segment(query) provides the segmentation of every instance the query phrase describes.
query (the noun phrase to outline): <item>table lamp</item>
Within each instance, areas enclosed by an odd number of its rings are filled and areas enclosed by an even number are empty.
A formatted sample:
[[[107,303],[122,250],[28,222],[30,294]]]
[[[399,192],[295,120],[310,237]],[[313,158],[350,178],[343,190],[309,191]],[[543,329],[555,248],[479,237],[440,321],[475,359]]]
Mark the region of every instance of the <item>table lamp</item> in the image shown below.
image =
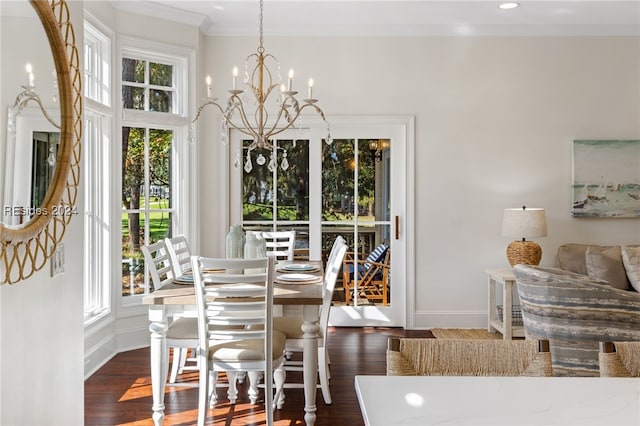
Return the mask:
[[[533,241],[528,241],[527,238],[547,237],[547,230],[545,212],[544,208],[527,208],[524,206],[521,208],[509,208],[504,210],[502,236],[522,238],[510,243],[506,251],[508,261],[512,267],[518,264],[539,265],[542,255],[542,250],[540,246]]]

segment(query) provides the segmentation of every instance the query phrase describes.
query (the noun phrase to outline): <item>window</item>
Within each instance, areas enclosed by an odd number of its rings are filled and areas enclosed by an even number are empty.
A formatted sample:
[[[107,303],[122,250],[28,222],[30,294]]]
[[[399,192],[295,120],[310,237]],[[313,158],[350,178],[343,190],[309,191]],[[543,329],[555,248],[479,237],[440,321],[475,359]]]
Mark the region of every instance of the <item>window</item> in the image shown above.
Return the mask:
[[[86,108],[84,120],[84,136],[85,142],[83,152],[85,195],[84,225],[85,229],[85,293],[84,297],[85,313],[85,320],[90,321],[110,309],[110,281],[111,277],[110,258],[110,205],[111,181],[110,154],[111,144],[110,131],[111,127],[109,118]]]
[[[269,167],[272,157],[272,151],[264,149],[257,149],[250,153],[251,161],[251,167],[246,166],[248,159],[245,154],[245,165],[242,176],[242,215],[243,225],[248,229],[265,231],[288,230],[296,230],[296,252],[298,256],[303,256],[308,253],[309,243],[308,239],[309,223],[309,141],[305,139],[280,139],[271,141],[277,147],[275,151],[275,162],[279,167]],[[252,141],[246,139],[243,143],[243,152]],[[287,165],[283,170],[282,166],[283,162]]]
[[[85,260],[84,279],[84,301],[85,323],[89,324],[111,310],[110,284],[111,280],[110,253],[111,226],[110,222],[111,190],[112,175],[111,168],[112,116],[110,92],[111,84],[111,34],[96,22],[85,21],[84,32],[84,139],[82,156],[83,166],[84,198],[84,229],[85,241],[84,256]]]
[[[324,257],[329,251],[337,235],[342,235],[353,249],[369,253],[380,241],[389,241],[389,155],[390,141],[386,139],[336,139],[332,144],[318,143],[321,148],[321,157],[311,156],[309,139],[283,139],[271,140],[275,147],[275,162],[279,167],[268,167],[273,158],[271,150],[257,149],[246,155],[246,149],[252,140],[243,140],[242,189],[242,224],[246,230],[296,230],[296,250],[299,258],[309,251],[309,229],[315,227],[310,217],[317,217],[322,229],[321,253]],[[322,194],[317,206],[319,210],[315,216],[311,212],[310,180],[321,179]],[[309,166],[312,158],[321,158],[320,167],[314,168]],[[310,170],[319,170],[320,176],[310,176]],[[284,160],[287,165],[284,170],[281,166]],[[353,244],[356,237],[359,244]]]
[[[338,235],[345,237],[352,250],[358,250],[362,253],[370,253],[381,241],[390,241],[390,230],[388,224],[390,220],[390,190],[389,161],[390,139],[337,139],[330,145],[322,145],[322,201],[323,249]],[[358,244],[353,243],[357,233]]]
[[[106,106],[110,106],[111,72],[111,62],[110,58],[111,52],[111,45],[109,37],[101,32],[93,25],[89,22],[85,22],[84,47],[84,96]]]
[[[128,58],[124,57],[122,61],[122,90],[123,104],[124,108],[147,111],[168,112],[173,112],[173,100],[175,96],[175,89],[173,83],[173,65],[149,61],[141,59]]]
[[[188,119],[183,112],[187,110],[185,102],[187,90],[185,82],[191,53],[167,46],[144,42],[124,37],[120,60],[121,97],[123,112],[121,149],[120,228],[121,266],[120,293],[126,306],[135,306],[139,297],[153,290],[142,252],[140,247],[174,235],[187,233],[186,220],[178,217],[179,205],[186,205],[185,196],[189,179],[177,179],[181,170],[186,172],[188,155],[183,155],[187,150],[185,135]]]
[[[153,290],[145,273],[141,246],[172,236],[172,218],[175,212],[172,200],[172,161],[173,131],[169,129],[161,129],[146,127],[132,127],[124,126],[123,131],[122,230],[122,295],[127,296],[146,293]]]

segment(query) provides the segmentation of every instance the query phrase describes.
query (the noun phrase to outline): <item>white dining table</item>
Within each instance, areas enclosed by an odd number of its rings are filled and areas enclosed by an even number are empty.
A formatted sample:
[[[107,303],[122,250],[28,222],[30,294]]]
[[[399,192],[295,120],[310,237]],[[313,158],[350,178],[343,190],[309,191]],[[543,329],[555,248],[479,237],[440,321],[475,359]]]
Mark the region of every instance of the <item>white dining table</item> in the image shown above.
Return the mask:
[[[419,426],[438,425],[507,425],[511,426],[528,425],[573,425],[577,426],[598,425],[640,425],[640,378],[560,377],[414,376],[355,376],[355,387],[365,426],[384,426],[407,425]]]
[[[168,284],[144,297],[142,303],[148,305],[150,325],[150,357],[153,403],[152,409],[154,425],[162,425],[164,418],[164,394],[168,370],[166,334],[170,317],[197,317],[194,285]],[[316,402],[318,358],[319,313],[322,302],[322,280],[311,284],[280,284],[276,282],[274,286],[274,304],[286,306],[302,306],[303,316],[302,330],[304,334],[303,363],[303,375],[305,403],[305,413],[304,418],[306,425],[311,426],[315,424],[317,407]],[[320,267],[318,274],[322,276],[321,262],[317,262]]]

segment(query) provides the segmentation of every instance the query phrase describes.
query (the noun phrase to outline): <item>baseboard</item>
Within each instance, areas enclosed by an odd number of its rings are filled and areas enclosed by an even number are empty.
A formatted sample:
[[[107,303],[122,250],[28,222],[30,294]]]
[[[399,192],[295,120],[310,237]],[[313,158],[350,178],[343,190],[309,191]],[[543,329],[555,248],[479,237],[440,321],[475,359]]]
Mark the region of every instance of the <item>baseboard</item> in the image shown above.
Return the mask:
[[[416,329],[445,328],[487,328],[487,315],[486,311],[416,311],[413,316],[413,323],[411,328]]]
[[[85,349],[84,366],[84,376],[85,380],[95,373],[100,368],[104,365],[117,354],[116,347],[116,335],[110,335],[96,343],[92,348]]]
[[[147,347],[150,345],[149,317],[146,311],[143,315],[130,316],[122,318],[119,318],[116,322],[117,350],[121,352]]]
[[[115,320],[107,318],[99,323],[94,325],[89,332],[85,332],[85,355],[84,362],[85,366],[84,371],[85,380],[93,374],[110,360],[118,353],[150,346],[150,341],[149,322],[146,316],[133,316]]]

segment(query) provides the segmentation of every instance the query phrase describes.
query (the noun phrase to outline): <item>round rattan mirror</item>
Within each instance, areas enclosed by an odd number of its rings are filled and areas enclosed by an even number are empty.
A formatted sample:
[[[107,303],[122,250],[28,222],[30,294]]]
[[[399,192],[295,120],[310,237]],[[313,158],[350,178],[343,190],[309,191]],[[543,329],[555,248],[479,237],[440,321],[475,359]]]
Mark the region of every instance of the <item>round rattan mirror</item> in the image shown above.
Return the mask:
[[[29,0],[40,20],[49,42],[55,68],[59,90],[60,124],[60,137],[57,154],[56,167],[44,199],[35,215],[26,223],[14,226],[0,223],[0,283],[14,283],[27,278],[44,267],[64,235],[66,227],[76,212],[75,208],[80,172],[80,148],[82,125],[81,73],[77,48],[75,44],[75,33],[70,19],[68,6],[65,0]]]

